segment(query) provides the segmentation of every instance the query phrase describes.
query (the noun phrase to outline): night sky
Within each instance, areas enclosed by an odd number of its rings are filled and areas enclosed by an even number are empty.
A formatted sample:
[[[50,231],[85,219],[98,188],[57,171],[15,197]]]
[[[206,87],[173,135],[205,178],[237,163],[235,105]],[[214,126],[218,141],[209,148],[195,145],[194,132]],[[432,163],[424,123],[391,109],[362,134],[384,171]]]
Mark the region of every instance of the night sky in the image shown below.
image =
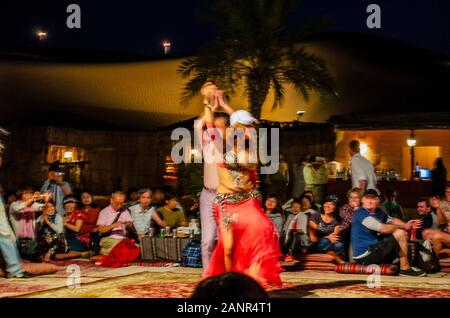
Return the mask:
[[[0,48],[19,48],[41,45],[49,47],[128,51],[155,55],[162,54],[161,41],[167,37],[173,44],[173,53],[190,53],[201,47],[214,37],[214,31],[201,22],[201,16],[208,13],[204,0],[188,0],[142,1],[70,0],[38,1],[2,0],[0,7],[0,19],[2,34],[0,41]],[[414,44],[450,56],[450,1],[439,0],[304,0],[293,20],[301,22],[321,17],[326,18],[332,23],[327,31],[346,31],[376,34]],[[366,25],[366,6],[371,3],[376,3],[382,7],[382,28],[378,30],[368,29]],[[78,3],[81,7],[81,18],[82,28],[70,30],[66,26],[66,6],[71,3]],[[49,32],[49,38],[43,43],[39,43],[34,37],[33,31],[40,27]]]

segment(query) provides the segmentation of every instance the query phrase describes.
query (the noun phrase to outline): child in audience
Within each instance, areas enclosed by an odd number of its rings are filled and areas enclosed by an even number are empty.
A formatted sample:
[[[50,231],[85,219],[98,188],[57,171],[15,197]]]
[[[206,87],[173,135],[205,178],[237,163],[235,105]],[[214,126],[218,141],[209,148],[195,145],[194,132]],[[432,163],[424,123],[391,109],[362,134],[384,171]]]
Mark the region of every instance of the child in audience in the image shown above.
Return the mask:
[[[306,247],[309,245],[310,241],[308,234],[308,224],[310,216],[316,212],[311,209],[311,201],[308,196],[304,196],[293,201],[291,207],[291,212],[287,217],[283,232],[283,244],[284,250],[288,255],[285,259],[285,261],[293,261],[293,256],[300,252],[306,253]]]
[[[269,195],[265,201],[264,210],[269,218],[273,224],[279,235],[280,238],[281,236],[283,231],[284,219],[284,213],[281,207],[279,199],[275,196],[273,195]]]

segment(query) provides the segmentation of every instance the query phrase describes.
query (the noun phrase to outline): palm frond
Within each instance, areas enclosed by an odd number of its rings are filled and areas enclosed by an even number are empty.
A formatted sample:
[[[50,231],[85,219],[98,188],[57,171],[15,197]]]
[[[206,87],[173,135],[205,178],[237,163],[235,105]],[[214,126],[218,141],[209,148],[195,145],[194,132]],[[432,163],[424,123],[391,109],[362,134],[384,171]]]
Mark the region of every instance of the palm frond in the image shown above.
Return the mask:
[[[293,34],[289,30],[288,26],[293,13],[301,0],[205,0],[211,4],[213,13],[209,17],[211,21],[217,28],[219,36],[207,47],[198,52],[195,56],[186,59],[179,65],[178,72],[183,78],[187,79],[182,96],[182,101],[184,105],[192,98],[198,95],[200,89],[204,82],[212,81],[225,90],[228,96],[234,95],[238,87],[244,86],[244,92],[256,116],[260,116],[262,106],[271,88],[275,91],[272,109],[279,107],[284,101],[285,91],[284,86],[292,84],[298,93],[308,100],[312,91],[317,91],[322,97],[333,92],[333,80],[323,60],[316,56],[298,48],[298,43],[327,25],[324,20],[319,20],[306,24]]]
[[[319,92],[321,96],[334,92],[333,87],[333,79],[326,66],[324,60],[317,56],[307,52],[303,49],[300,49],[290,55],[289,58],[290,63],[283,71],[287,81],[294,85],[294,86],[299,93],[304,96],[305,100],[309,100],[309,91],[315,91]]]
[[[279,106],[280,105],[284,102],[284,88],[283,84],[284,80],[282,76],[282,74],[274,74],[272,78],[272,87],[274,91],[274,99],[272,107],[272,110]]]

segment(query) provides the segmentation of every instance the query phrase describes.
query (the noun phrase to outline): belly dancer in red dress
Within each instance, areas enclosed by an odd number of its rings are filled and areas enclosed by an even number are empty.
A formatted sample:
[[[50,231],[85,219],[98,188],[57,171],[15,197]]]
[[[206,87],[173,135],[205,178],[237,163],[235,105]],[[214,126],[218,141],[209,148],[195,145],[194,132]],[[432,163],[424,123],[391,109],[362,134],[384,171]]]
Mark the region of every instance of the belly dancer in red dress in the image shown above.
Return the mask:
[[[220,183],[218,188],[214,206],[216,219],[218,224],[218,243],[213,253],[210,263],[205,272],[204,276],[208,277],[222,274],[226,272],[236,272],[245,274],[253,278],[264,287],[271,285],[281,286],[280,273],[282,269],[279,263],[281,253],[279,245],[279,238],[272,223],[262,209],[260,194],[255,188],[257,163],[246,163],[251,156],[246,148],[240,149],[234,145],[233,149],[225,154],[223,163],[218,164]],[[232,128],[241,128],[245,133],[246,139],[252,135],[248,133],[256,121],[251,114],[243,110],[239,110],[232,114],[230,120]]]

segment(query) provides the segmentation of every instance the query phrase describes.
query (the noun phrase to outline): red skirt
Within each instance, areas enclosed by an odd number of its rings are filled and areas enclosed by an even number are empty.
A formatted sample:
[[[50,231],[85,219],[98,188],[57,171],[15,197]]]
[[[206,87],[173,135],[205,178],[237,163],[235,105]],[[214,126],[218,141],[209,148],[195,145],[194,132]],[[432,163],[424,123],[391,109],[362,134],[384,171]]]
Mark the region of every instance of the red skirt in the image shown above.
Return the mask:
[[[261,207],[258,200],[254,198],[250,198],[242,201],[236,204],[229,204],[225,203],[224,207],[227,214],[233,215],[233,221],[230,225],[232,229],[233,238],[232,261],[232,267],[231,271],[248,275],[254,279],[264,287],[271,285],[281,286],[282,282],[279,274],[282,270],[279,261],[281,254],[278,235],[277,235],[273,224],[264,212]],[[225,273],[224,250],[221,234],[220,220],[222,220],[221,204],[215,204],[215,213],[218,224],[218,243],[213,253],[210,263],[205,272],[204,276],[209,277],[219,275]]]
[[[135,261],[139,257],[140,253],[140,248],[136,246],[136,244],[134,241],[127,238],[123,238],[117,245],[116,244],[107,256],[102,256],[98,264],[103,267],[114,268],[122,267],[131,262]]]

